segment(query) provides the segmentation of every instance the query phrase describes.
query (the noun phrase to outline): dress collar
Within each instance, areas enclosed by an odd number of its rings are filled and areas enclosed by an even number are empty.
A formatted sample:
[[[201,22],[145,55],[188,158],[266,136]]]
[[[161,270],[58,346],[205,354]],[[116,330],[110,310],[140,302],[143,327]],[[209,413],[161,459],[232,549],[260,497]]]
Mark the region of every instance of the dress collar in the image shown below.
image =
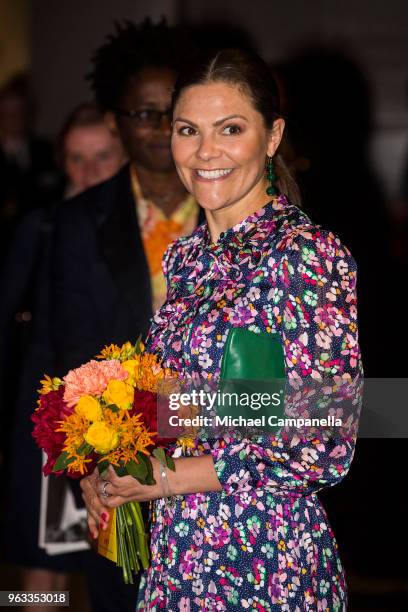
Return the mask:
[[[215,275],[227,282],[238,282],[242,277],[242,267],[244,263],[251,269],[256,269],[264,253],[269,251],[261,246],[270,242],[271,238],[282,229],[293,215],[297,220],[299,213],[298,207],[292,204],[283,193],[275,196],[264,206],[221,234],[217,243],[212,244],[207,222],[201,223],[189,237],[185,239],[171,277],[170,282],[174,296],[191,294],[191,299],[202,295],[198,291],[203,283],[207,282],[207,272],[211,277]],[[185,290],[185,284],[195,286],[196,291]],[[211,267],[205,261],[209,255],[212,261]]]
[[[281,193],[274,197],[265,205],[232,227],[221,233],[216,244],[212,242],[207,222],[205,221],[198,227],[192,235],[196,234],[203,248],[212,252],[218,252],[228,248],[237,248],[241,249],[259,234],[269,233],[272,228],[276,215],[291,205],[285,194]]]

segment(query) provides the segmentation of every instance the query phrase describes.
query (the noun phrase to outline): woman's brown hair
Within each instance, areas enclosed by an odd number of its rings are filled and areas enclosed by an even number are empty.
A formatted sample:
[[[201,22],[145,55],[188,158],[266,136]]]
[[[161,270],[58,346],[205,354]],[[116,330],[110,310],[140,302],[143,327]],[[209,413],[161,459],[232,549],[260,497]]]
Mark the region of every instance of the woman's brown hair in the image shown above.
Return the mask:
[[[281,117],[280,111],[278,87],[267,64],[257,55],[250,51],[242,49],[224,49],[216,52],[206,52],[192,61],[178,77],[173,93],[172,104],[174,108],[183,90],[194,85],[216,82],[224,82],[238,86],[249,96],[255,108],[263,117],[266,129],[271,130],[275,119]],[[285,194],[292,203],[301,206],[300,192],[296,182],[281,155],[277,153],[274,157],[277,185],[280,191]]]

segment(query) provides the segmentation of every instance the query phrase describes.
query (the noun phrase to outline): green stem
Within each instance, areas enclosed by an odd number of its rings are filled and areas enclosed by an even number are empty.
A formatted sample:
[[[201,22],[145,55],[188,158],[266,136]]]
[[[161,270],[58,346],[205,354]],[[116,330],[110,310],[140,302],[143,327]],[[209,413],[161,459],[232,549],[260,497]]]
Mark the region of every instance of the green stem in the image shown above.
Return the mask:
[[[137,571],[140,569],[137,557],[136,543],[132,527],[132,518],[129,514],[127,504],[122,507],[123,511],[127,547],[129,554],[129,561],[132,568]]]
[[[133,585],[133,580],[132,576],[125,543],[125,523],[121,507],[117,507],[117,541],[120,552],[118,559],[118,564],[122,569],[124,581],[127,584],[132,583]]]
[[[130,502],[128,505],[134,521],[137,540],[138,542],[138,550],[142,565],[143,569],[147,569],[149,565],[149,551],[147,543],[147,535],[145,529],[141,508],[139,503]]]
[[[149,553],[143,517],[139,503],[131,502],[117,508],[116,513],[117,553],[117,566],[122,568],[124,582],[133,584],[133,573],[141,571],[141,568],[147,569],[149,565]]]

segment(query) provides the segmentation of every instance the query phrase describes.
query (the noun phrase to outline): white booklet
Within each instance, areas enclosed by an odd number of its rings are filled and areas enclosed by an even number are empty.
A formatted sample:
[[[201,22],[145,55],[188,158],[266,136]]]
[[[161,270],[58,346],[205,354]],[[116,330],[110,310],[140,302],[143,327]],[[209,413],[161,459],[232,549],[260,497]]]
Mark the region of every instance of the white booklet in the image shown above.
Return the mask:
[[[74,496],[66,478],[53,475],[45,477],[42,473],[39,530],[39,547],[44,549],[50,555],[54,555],[85,550],[90,548],[87,538],[86,508],[77,507]],[[46,458],[43,452],[43,466]]]

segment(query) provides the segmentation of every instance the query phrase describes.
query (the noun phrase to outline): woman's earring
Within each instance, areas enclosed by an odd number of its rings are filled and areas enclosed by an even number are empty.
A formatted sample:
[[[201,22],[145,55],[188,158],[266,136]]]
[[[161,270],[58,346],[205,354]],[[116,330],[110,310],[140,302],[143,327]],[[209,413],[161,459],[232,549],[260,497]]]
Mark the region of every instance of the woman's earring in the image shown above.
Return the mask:
[[[274,184],[276,180],[276,178],[274,166],[273,157],[267,155],[267,159],[266,168],[267,179],[269,184],[266,190],[267,195],[272,196],[277,195],[278,191]]]

